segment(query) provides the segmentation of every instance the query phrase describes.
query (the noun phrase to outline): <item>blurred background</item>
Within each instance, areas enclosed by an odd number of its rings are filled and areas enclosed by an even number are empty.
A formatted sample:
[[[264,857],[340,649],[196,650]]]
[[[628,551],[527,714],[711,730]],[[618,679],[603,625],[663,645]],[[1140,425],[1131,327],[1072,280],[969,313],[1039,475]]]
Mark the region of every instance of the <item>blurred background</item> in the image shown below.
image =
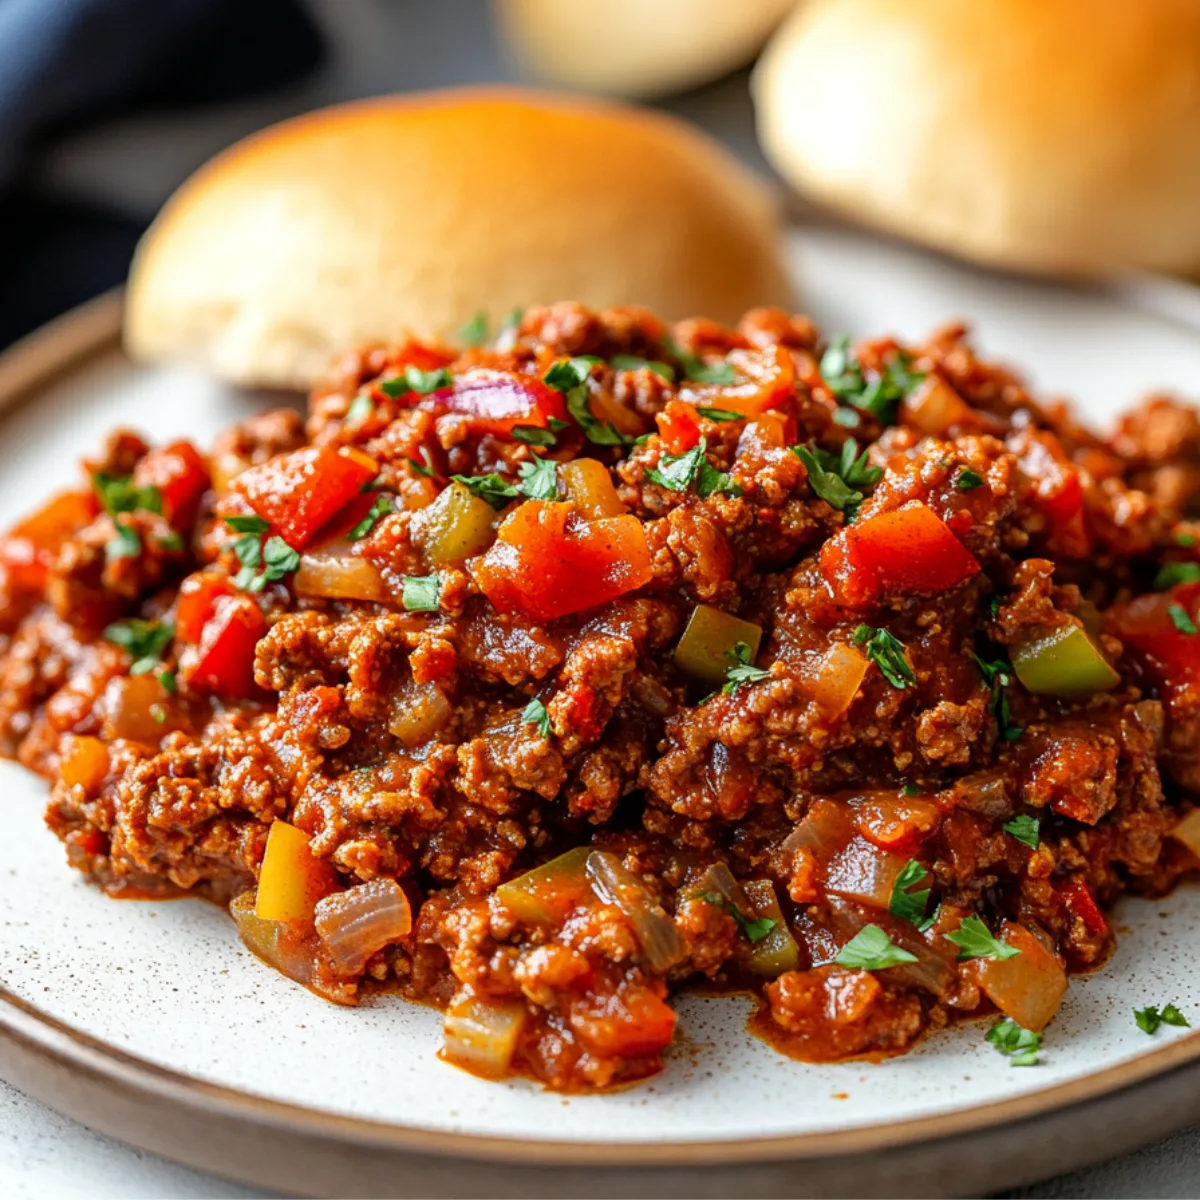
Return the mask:
[[[0,81],[0,347],[124,279],[136,240],[171,192],[211,155],[256,129],[296,113],[351,98],[467,83],[531,80],[562,87],[528,64],[503,40],[496,11],[484,0],[106,0],[0,0],[0,58],[6,69]],[[657,0],[660,25],[643,43],[657,49],[648,80],[640,64],[605,90],[646,97],[708,129],[760,172],[771,171],[755,140],[747,62],[791,0],[736,0],[754,10],[749,42],[722,34],[718,54],[672,73],[661,48],[674,20],[672,0]],[[562,46],[557,68],[570,77],[587,50],[578,42]]]

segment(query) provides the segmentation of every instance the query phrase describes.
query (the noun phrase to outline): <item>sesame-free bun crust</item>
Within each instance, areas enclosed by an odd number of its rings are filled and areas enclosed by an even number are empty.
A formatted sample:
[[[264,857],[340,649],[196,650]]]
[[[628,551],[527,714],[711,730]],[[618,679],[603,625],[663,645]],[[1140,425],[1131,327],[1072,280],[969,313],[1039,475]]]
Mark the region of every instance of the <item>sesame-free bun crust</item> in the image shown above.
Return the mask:
[[[760,140],[777,169],[797,188],[856,218],[970,259],[1017,269],[1086,276],[1133,268],[1200,271],[1200,0],[810,0],[775,34],[755,73]]]
[[[194,361],[237,383],[305,389],[322,374],[334,354],[351,345],[399,338],[448,339],[479,310],[498,320],[514,308],[572,298],[592,307],[642,303],[668,319],[701,314],[730,322],[752,305],[790,303],[775,207],[768,188],[707,137],[670,117],[616,106],[514,91],[472,90],[387,98],[326,109],[267,129],[217,157],[181,187],[145,236],[134,260],[128,293],[126,339],[138,359]]]
[[[518,58],[542,77],[579,89],[617,96],[640,98],[664,95],[709,81],[749,62],[774,28],[794,5],[796,0],[492,0],[498,27]]]

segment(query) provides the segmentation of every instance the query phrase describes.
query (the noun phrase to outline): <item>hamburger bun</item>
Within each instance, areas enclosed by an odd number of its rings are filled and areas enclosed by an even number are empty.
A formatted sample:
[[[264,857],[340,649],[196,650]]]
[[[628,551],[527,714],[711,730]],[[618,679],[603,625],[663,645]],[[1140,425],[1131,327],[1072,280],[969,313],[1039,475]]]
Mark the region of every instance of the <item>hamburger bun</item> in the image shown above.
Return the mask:
[[[781,19],[796,3],[791,0],[579,0],[492,0],[498,28],[516,56],[540,76],[579,89],[636,99],[668,94],[707,82],[749,62]]]
[[[1128,268],[1200,271],[1200,3],[1195,0],[811,0],[782,27],[760,61],[754,81],[760,140],[777,169],[807,195],[867,223],[982,263],[1042,273],[1093,276]]]
[[[140,359],[196,361],[231,382],[305,390],[322,374],[334,354],[350,345],[393,340],[408,333],[423,339],[448,339],[480,310],[497,320],[515,308],[570,298],[594,308],[641,303],[670,320],[700,313],[731,322],[749,306],[790,303],[775,204],[768,188],[707,137],[672,117],[615,106],[513,91],[468,90],[375,100],[326,109],[268,128],[217,157],[181,187],[146,234],[135,255],[128,292],[126,339],[129,352]]]

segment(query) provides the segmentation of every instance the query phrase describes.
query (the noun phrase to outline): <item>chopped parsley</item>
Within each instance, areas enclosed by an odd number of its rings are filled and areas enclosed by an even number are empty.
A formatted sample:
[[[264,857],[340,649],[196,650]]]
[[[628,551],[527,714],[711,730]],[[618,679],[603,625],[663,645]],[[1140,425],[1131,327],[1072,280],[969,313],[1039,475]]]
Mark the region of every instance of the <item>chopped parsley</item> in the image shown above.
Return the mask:
[[[988,662],[974,654],[972,656],[983,675],[985,683],[991,687],[991,698],[989,702],[989,711],[996,720],[1000,737],[1006,741],[1017,741],[1025,730],[1012,724],[1007,689],[1012,682],[1012,669],[1005,660],[1000,659]]]
[[[1003,825],[1003,829],[1016,839],[1032,849],[1037,850],[1039,843],[1039,833],[1040,823],[1039,818],[1029,814],[1019,814]]]
[[[1000,1052],[1008,1057],[1011,1065],[1020,1067],[1036,1065],[1041,1047],[1041,1035],[1024,1028],[1009,1018],[1005,1018],[992,1027],[986,1035],[986,1040]]]
[[[851,354],[849,337],[842,335],[830,343],[821,359],[820,371],[826,385],[840,402],[871,414],[883,425],[894,424],[899,404],[924,376],[910,370],[910,358],[899,350],[886,365],[882,374],[872,373],[869,378]]]
[[[104,638],[125,650],[133,660],[130,675],[149,674],[161,662],[164,650],[170,645],[174,635],[174,627],[170,624],[132,618],[109,625],[103,632]]]
[[[227,516],[222,518],[224,524],[233,531],[244,534],[262,534],[268,532],[270,527],[267,521],[256,515],[246,516]]]
[[[466,346],[479,347],[487,341],[489,334],[489,321],[486,312],[479,310],[458,332],[459,340]]]
[[[1162,1024],[1178,1027],[1190,1027],[1190,1023],[1174,1003],[1163,1006],[1160,1010],[1157,1006],[1148,1006],[1142,1009],[1135,1009],[1134,1014],[1137,1026],[1149,1035],[1153,1035]]]
[[[685,350],[674,341],[669,338],[666,343],[668,350],[679,362],[687,379],[697,382],[718,385],[732,385],[738,381],[737,373],[731,364],[723,360],[714,364],[707,364],[699,357]]]
[[[776,926],[776,921],[769,917],[748,918],[733,902],[716,892],[695,892],[695,897],[715,907],[722,909],[733,918],[742,934],[752,943],[756,943],[767,937]]]
[[[910,783],[905,783],[901,789],[902,795],[906,797],[913,797],[920,796],[924,794],[923,790],[917,785]]]
[[[918,961],[915,955],[892,942],[885,931],[877,925],[868,924],[843,946],[833,961],[840,966],[873,971]]]
[[[394,498],[386,494],[378,494],[371,507],[362,520],[349,530],[347,536],[350,541],[356,541],[366,536],[372,530],[379,519],[395,511]]]
[[[553,460],[534,456],[532,460],[520,464],[518,470],[522,482],[520,487],[527,498],[541,500],[555,500],[558,491],[557,478],[557,463]]]
[[[345,418],[346,422],[353,425],[359,425],[366,421],[375,411],[375,404],[368,390],[364,389],[357,394],[348,409]]]
[[[706,459],[707,440],[702,437],[694,448],[681,456],[663,455],[657,468],[647,468],[646,477],[659,486],[674,492],[685,492],[693,484],[697,494],[702,497],[717,494],[741,495],[742,489],[727,473],[718,471]]]
[[[426,371],[409,364],[400,375],[377,383],[379,390],[392,399],[411,392],[426,395],[436,390],[451,387],[453,382],[449,372],[443,368]]]
[[[883,474],[882,469],[868,465],[868,455],[866,449],[859,454],[857,442],[848,438],[838,456],[820,447],[792,446],[791,451],[805,466],[810,488],[817,496],[845,514],[848,521],[853,521],[864,498],[862,489],[871,487]]]
[[[695,412],[703,418],[717,422],[724,422],[746,420],[745,414],[729,410],[704,406],[696,406]]]
[[[955,485],[959,490],[966,491],[975,489],[983,485],[985,479],[980,474],[969,468],[963,468],[955,478]]]
[[[889,903],[889,911],[895,916],[919,927],[923,921],[931,892],[928,882],[931,877],[929,871],[915,859],[910,859],[895,878]]]
[[[561,392],[565,397],[568,410],[579,426],[588,440],[598,445],[621,446],[631,444],[632,439],[621,433],[612,426],[596,418],[591,410],[588,397],[587,384],[592,366],[601,360],[591,356],[578,356],[553,364],[543,376],[543,382]]]
[[[426,576],[403,576],[401,603],[407,611],[437,611],[440,603],[440,579],[436,573]]]
[[[242,591],[261,592],[268,583],[277,581],[298,568],[300,564],[300,555],[281,538],[277,536],[269,537],[264,545],[257,534],[248,534],[235,540],[233,548],[242,568],[233,578],[233,585]]]
[[[503,509],[509,501],[520,497],[521,493],[520,489],[504,480],[499,474],[494,472],[481,476],[467,476],[458,474],[451,476],[452,480],[465,486],[473,495],[486,501],[496,510]]]
[[[853,644],[865,647],[868,659],[874,663],[892,686],[902,690],[917,680],[905,654],[906,645],[885,629],[873,627],[863,624],[856,628],[853,635]]]
[[[129,513],[141,510],[159,514],[163,512],[161,492],[154,485],[135,486],[129,476],[116,476],[102,472],[95,472],[92,476],[93,486],[104,511],[114,517],[120,513]]]
[[[669,364],[655,360],[649,360],[631,355],[619,354],[612,357],[610,364],[614,370],[635,370],[648,369],[666,380],[674,382],[675,377],[675,371]]]
[[[502,321],[498,332],[502,334],[515,330],[519,327],[524,314],[524,308],[518,306],[511,309]]]
[[[962,920],[957,930],[946,934],[946,939],[960,948],[958,959],[963,960],[981,958],[1008,959],[1021,954],[1019,949],[995,937],[979,917],[972,914]]]
[[[1159,570],[1154,581],[1155,590],[1167,590],[1181,583],[1188,583],[1200,581],[1200,564],[1193,562],[1173,562],[1165,565]]]
[[[407,459],[409,466],[419,475],[425,477],[432,477],[435,472],[429,457],[429,451],[425,446],[421,446],[418,451],[421,461],[411,458]]]
[[[726,651],[726,658],[732,661],[726,670],[726,682],[722,689],[723,693],[733,695],[739,686],[759,682],[769,677],[770,671],[753,665],[750,648],[747,643],[738,641],[731,651]]]
[[[1184,531],[1174,534],[1174,542],[1181,547],[1191,547],[1195,545],[1196,541],[1196,537],[1193,533]]]
[[[156,678],[168,693],[173,694],[177,693],[177,682],[175,672],[164,670],[156,674]]]
[[[1193,635],[1200,631],[1195,623],[1180,603],[1173,603],[1168,606],[1167,612],[1176,630],[1185,635]]]
[[[541,700],[535,697],[528,704],[522,712],[521,719],[523,723],[534,725],[543,738],[549,739],[551,731],[551,724],[547,708]]]
[[[511,435],[514,440],[532,446],[543,448],[548,448],[554,446],[557,440],[553,430],[534,426],[515,426],[511,431]]]
[[[107,542],[105,548],[106,558],[111,561],[116,559],[137,557],[141,553],[142,547],[141,538],[135,529],[119,519],[114,518],[114,537]]]

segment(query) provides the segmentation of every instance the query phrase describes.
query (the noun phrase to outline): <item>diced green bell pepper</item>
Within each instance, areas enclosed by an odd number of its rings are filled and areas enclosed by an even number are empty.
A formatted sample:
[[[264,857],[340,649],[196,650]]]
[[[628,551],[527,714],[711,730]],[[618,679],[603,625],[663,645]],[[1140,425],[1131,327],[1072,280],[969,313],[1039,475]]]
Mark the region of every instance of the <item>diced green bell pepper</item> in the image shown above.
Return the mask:
[[[1045,636],[1011,649],[1012,664],[1018,679],[1032,694],[1073,695],[1110,689],[1120,682],[1120,675],[1107,660],[1097,644],[1081,625],[1072,623],[1055,629]]]
[[[573,849],[498,887],[495,895],[515,917],[530,924],[541,925],[555,924],[582,899],[595,899],[586,874],[586,862],[594,847],[584,845]]]
[[[684,671],[701,681],[714,685],[724,683],[735,647],[744,642],[750,649],[749,661],[753,662],[760,646],[762,631],[759,626],[724,612],[712,606],[701,604],[695,608],[674,653],[675,662]]]
[[[742,890],[755,911],[754,916],[758,918],[768,918],[775,923],[766,937],[753,944],[746,964],[754,974],[767,978],[773,978],[799,967],[799,948],[791,934],[779,904],[773,884],[768,879],[748,881],[742,884]]]

